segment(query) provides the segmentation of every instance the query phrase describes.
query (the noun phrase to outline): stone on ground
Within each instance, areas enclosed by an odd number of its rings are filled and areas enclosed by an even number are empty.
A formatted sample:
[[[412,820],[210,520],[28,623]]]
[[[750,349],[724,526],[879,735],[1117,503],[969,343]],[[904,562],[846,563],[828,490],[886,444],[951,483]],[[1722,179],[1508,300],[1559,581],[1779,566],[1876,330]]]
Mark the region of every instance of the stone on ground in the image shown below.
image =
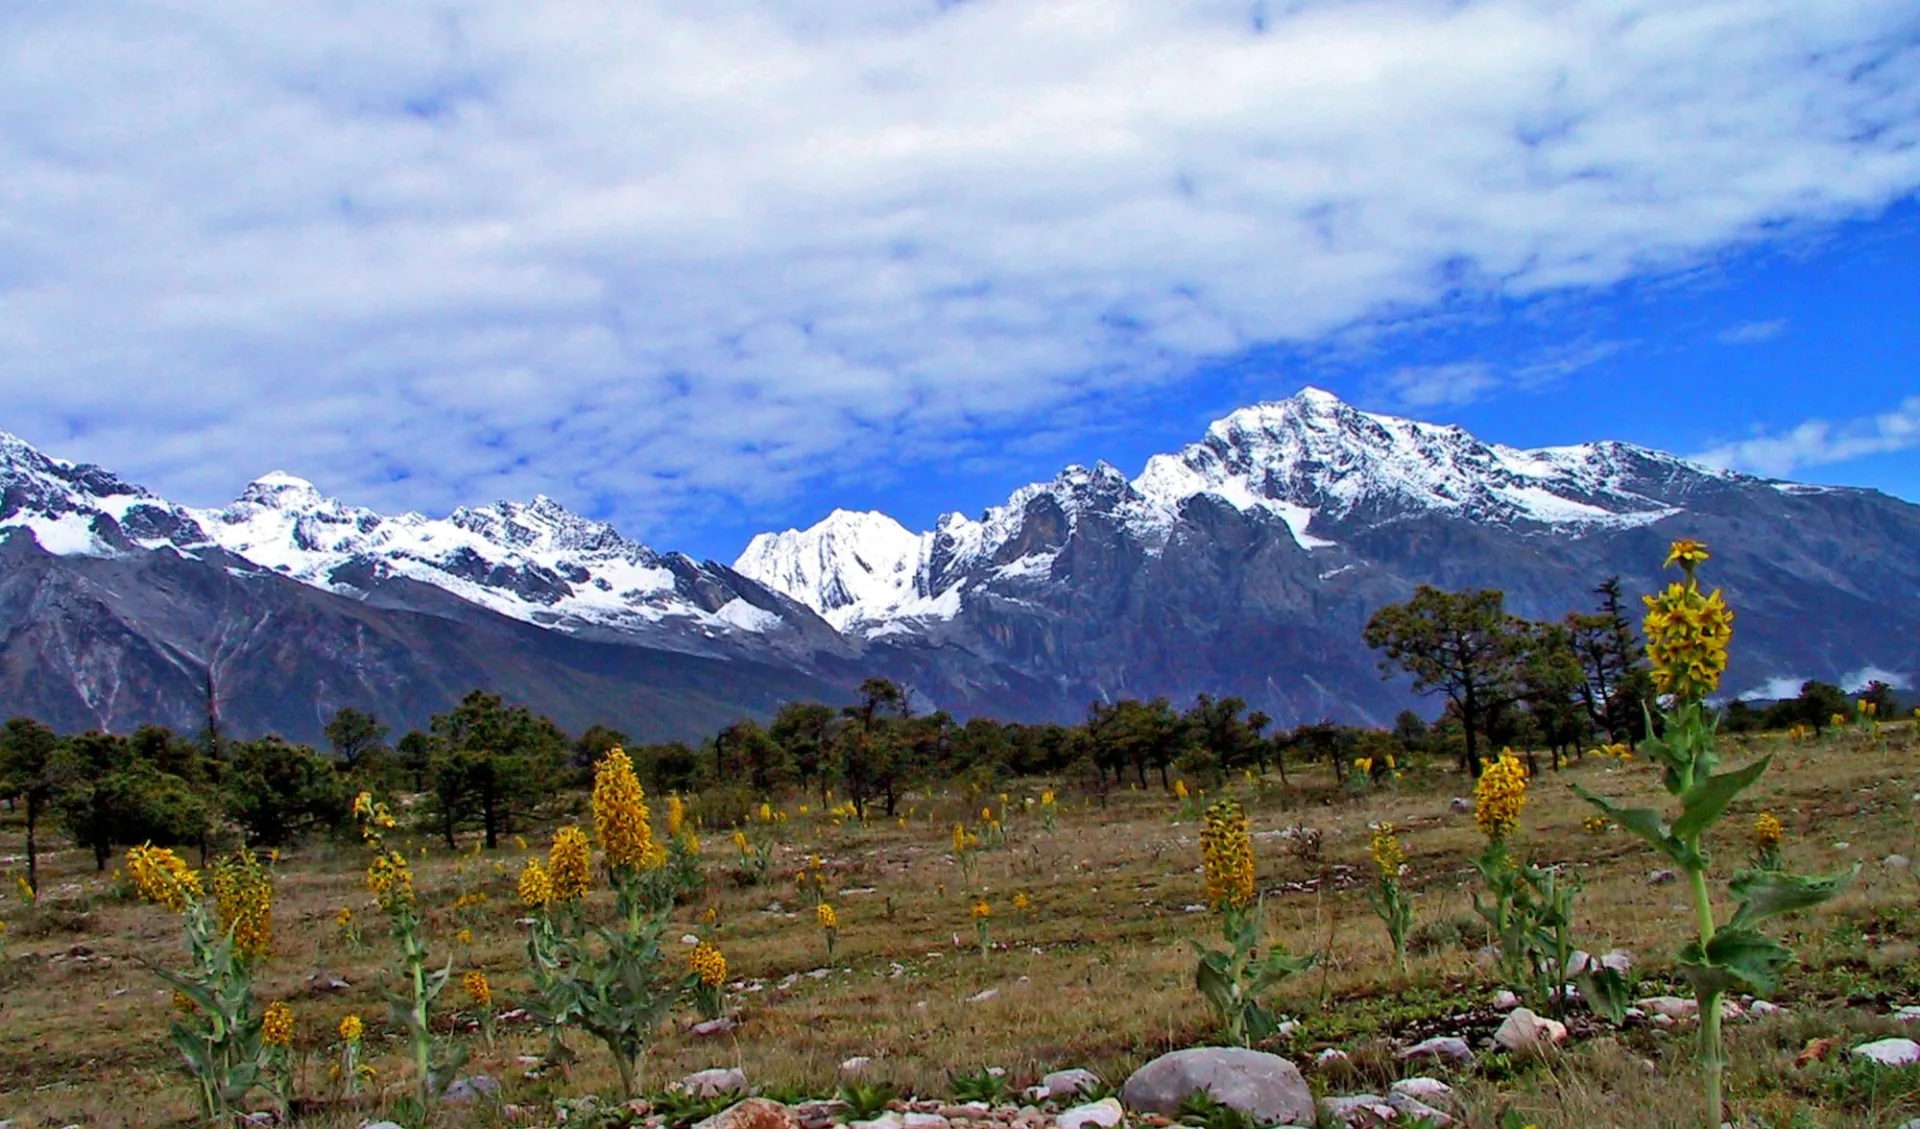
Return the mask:
[[[496,1097],[500,1091],[500,1083],[488,1075],[475,1075],[470,1077],[457,1079],[448,1085],[442,1096],[442,1101],[451,1105],[469,1104],[483,1097]]]
[[[800,1129],[800,1121],[795,1111],[779,1102],[763,1098],[747,1098],[696,1124],[693,1129]]]
[[[1200,1047],[1167,1053],[1140,1067],[1124,1084],[1121,1097],[1127,1109],[1170,1116],[1177,1114],[1181,1101],[1202,1090],[1215,1101],[1248,1116],[1258,1125],[1313,1124],[1317,1113],[1313,1096],[1302,1074],[1290,1061],[1275,1055],[1242,1048]]]
[[[1385,1098],[1370,1094],[1331,1096],[1322,1099],[1319,1106],[1323,1121],[1331,1125],[1359,1129],[1391,1123],[1397,1116],[1397,1111]]]
[[[1909,1038],[1895,1037],[1875,1041],[1853,1048],[1852,1054],[1884,1066],[1909,1066],[1920,1062],[1920,1044]]]
[[[1403,1060],[1441,1060],[1450,1061],[1463,1065],[1470,1065],[1474,1060],[1473,1052],[1464,1039],[1454,1036],[1435,1036],[1399,1051],[1397,1057]]]
[[[1093,1126],[1102,1129],[1114,1129],[1123,1121],[1125,1112],[1119,1100],[1109,1097],[1097,1102],[1077,1106],[1062,1112],[1055,1118],[1056,1129],[1088,1129]]]
[[[1445,1129],[1454,1124],[1455,1119],[1449,1114],[1414,1097],[1398,1091],[1392,1091],[1387,1096],[1387,1104],[1398,1114],[1400,1119],[1409,1122],[1423,1122],[1434,1129]]]
[[[689,1074],[680,1080],[678,1088],[697,1097],[710,1098],[733,1092],[745,1092],[748,1088],[746,1076],[737,1068],[714,1068]]]
[[[1564,1024],[1549,1018],[1540,1017],[1530,1009],[1522,1007],[1510,1013],[1494,1034],[1494,1040],[1497,1045],[1511,1052],[1520,1053],[1540,1051],[1557,1046],[1567,1038],[1567,1029]]]
[[[1096,1089],[1103,1085],[1102,1079],[1091,1071],[1077,1068],[1048,1073],[1042,1079],[1040,1085],[1045,1097],[1054,1100],[1062,1100],[1078,1096]]]
[[[1453,1096],[1453,1088],[1448,1084],[1438,1079],[1424,1076],[1416,1076],[1397,1081],[1390,1087],[1389,1098],[1394,1094],[1402,1094],[1426,1103],[1444,1105],[1450,1102]]]

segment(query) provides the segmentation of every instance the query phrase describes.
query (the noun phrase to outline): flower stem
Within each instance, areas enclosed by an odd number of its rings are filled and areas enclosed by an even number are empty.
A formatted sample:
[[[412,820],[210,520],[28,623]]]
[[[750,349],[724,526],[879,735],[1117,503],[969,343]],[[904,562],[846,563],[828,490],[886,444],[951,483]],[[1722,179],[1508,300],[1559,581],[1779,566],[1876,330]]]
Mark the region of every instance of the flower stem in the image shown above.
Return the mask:
[[[1720,991],[1715,990],[1698,995],[1700,1030],[1700,1054],[1705,1075],[1705,1092],[1707,1108],[1706,1129],[1719,1129],[1723,1116],[1723,1080],[1725,1061],[1722,1045]],[[1716,929],[1704,869],[1689,866],[1688,875],[1693,895],[1703,951],[1713,938]]]

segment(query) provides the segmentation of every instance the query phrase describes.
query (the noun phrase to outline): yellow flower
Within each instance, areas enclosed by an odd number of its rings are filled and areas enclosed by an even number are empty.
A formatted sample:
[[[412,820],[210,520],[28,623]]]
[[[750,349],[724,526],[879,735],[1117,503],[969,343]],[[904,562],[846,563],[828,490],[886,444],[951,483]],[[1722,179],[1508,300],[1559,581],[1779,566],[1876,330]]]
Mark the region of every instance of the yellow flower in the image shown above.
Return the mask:
[[[964,855],[969,845],[970,836],[966,832],[964,825],[956,823],[953,828],[952,839],[952,847],[955,855]]]
[[[1756,846],[1763,850],[1770,850],[1779,847],[1783,840],[1784,830],[1780,821],[1769,812],[1763,812],[1755,818],[1753,826],[1753,838]]]
[[[525,863],[518,880],[517,892],[522,904],[531,909],[546,909],[554,899],[553,887],[546,870],[538,858],[529,858]]]
[[[410,907],[413,899],[413,888],[411,872],[404,854],[395,851],[376,856],[369,866],[366,878],[367,886],[384,912],[393,913]]]
[[[732,834],[731,839],[734,846],[741,854],[745,855],[750,853],[750,849],[748,841],[743,831],[735,829]]]
[[[701,918],[702,922],[710,926],[717,923],[718,916],[717,907],[713,906],[708,906],[702,913]]]
[[[1835,728],[1843,727],[1848,724],[1848,719],[1846,715],[1841,713],[1836,712],[1830,716],[1830,725]]]
[[[685,807],[681,798],[677,793],[669,796],[667,811],[667,832],[669,838],[678,837],[684,825],[685,815]]]
[[[1371,776],[1373,762],[1371,758],[1357,758],[1352,762],[1352,766],[1355,772],[1362,776]]]
[[[640,865],[641,870],[653,870],[665,866],[668,857],[665,847],[657,841],[650,841],[641,856]]]
[[[1582,821],[1583,830],[1590,834],[1597,835],[1602,834],[1607,831],[1610,825],[1610,820],[1604,815],[1595,814],[1587,817]]]
[[[265,1045],[284,1049],[291,1045],[294,1032],[294,1017],[291,1009],[284,1001],[275,1001],[267,1006],[262,1016],[261,1039]]]
[[[773,814],[770,804],[766,802],[762,802],[759,806],[758,813],[760,822],[765,823],[769,823],[773,822]]]
[[[823,902],[816,906],[817,919],[821,927],[826,930],[836,930],[838,923],[836,910],[831,904]]]
[[[1178,799],[1185,800],[1189,798],[1189,791],[1183,779],[1177,779],[1174,784],[1174,794]]]
[[[195,1011],[197,1006],[191,998],[181,991],[175,990],[172,994],[171,1002],[174,1010],[182,1014],[191,1014]]]
[[[1394,826],[1389,823],[1381,823],[1374,826],[1370,847],[1370,853],[1381,877],[1390,880],[1398,878],[1405,860],[1404,850],[1394,833]]]
[[[972,916],[979,921],[991,917],[991,908],[988,902],[983,898],[975,899],[972,909]]]
[[[342,906],[336,916],[336,926],[343,931],[350,929],[353,924],[353,913],[350,907]]]
[[[471,946],[473,943],[473,936],[471,930],[463,927],[456,934],[455,940],[459,945]]]
[[[1516,829],[1526,800],[1526,780],[1523,766],[1510,750],[1504,750],[1498,759],[1486,764],[1475,790],[1475,818],[1479,829],[1490,838],[1504,838]]]
[[[1643,622],[1656,690],[1695,701],[1714,691],[1726,667],[1734,616],[1718,589],[1703,596],[1693,573],[1693,562],[1706,559],[1704,548],[1693,542],[1676,542],[1668,563],[1678,559],[1688,571],[1684,583],[1671,583],[1661,594],[1642,597],[1648,610]]]
[[[491,989],[487,978],[482,970],[474,969],[466,972],[462,979],[463,990],[472,1002],[482,1010],[491,1007]]]
[[[1677,563],[1684,569],[1691,570],[1710,558],[1705,545],[1701,542],[1689,539],[1681,539],[1671,542],[1669,554],[1662,567],[1670,567]]]
[[[579,827],[567,826],[559,829],[550,848],[547,869],[553,901],[564,903],[573,903],[585,898],[591,879],[591,852],[587,837]]]
[[[338,1033],[341,1040],[350,1044],[359,1042],[362,1038],[364,1033],[362,1021],[358,1015],[351,1013],[342,1018],[338,1026]]]
[[[139,895],[146,900],[162,905],[174,912],[184,912],[190,903],[202,897],[204,893],[200,878],[179,856],[169,849],[143,845],[129,850],[127,856],[127,870]]]
[[[1043,807],[1050,807],[1054,806],[1056,801],[1054,792],[1050,789],[1043,791],[1040,798],[1040,805]]]
[[[252,853],[242,848],[228,858],[217,861],[210,871],[211,883],[221,923],[233,937],[236,951],[250,959],[264,957],[270,948],[272,933],[272,886],[270,877]]]
[[[529,849],[527,841],[524,836],[515,834],[513,841],[517,850],[524,853]]]
[[[1031,901],[1028,895],[1025,891],[1018,891],[1014,896],[1012,900],[1013,907],[1016,911],[1024,913],[1031,907]]]
[[[634,773],[631,762],[623,750],[616,748],[608,753],[596,768],[592,800],[595,833],[611,869],[647,869],[654,845],[649,822],[650,815],[644,801],[644,793]]]
[[[1255,895],[1254,863],[1246,814],[1233,800],[1221,800],[1206,810],[1201,842],[1209,906],[1216,912],[1241,909],[1252,903]]]
[[[698,977],[700,982],[708,987],[719,987],[725,983],[727,976],[727,962],[721,951],[710,943],[703,941],[696,945],[688,958],[689,970]]]

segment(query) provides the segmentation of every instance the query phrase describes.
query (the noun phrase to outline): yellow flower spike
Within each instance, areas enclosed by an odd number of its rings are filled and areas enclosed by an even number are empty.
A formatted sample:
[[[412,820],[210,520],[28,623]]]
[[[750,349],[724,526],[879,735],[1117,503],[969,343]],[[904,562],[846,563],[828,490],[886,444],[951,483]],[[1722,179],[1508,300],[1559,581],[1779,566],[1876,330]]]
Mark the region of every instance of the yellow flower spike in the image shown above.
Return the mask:
[[[465,946],[471,946],[473,943],[473,936],[471,930],[464,927],[457,932],[455,937],[456,943]]]
[[[538,858],[530,858],[525,863],[519,878],[517,892],[522,904],[531,909],[545,909],[553,902],[554,896],[551,880],[545,868]]]
[[[1521,813],[1526,801],[1526,780],[1523,764],[1510,750],[1503,750],[1499,758],[1487,764],[1475,789],[1475,817],[1478,828],[1490,838],[1504,838],[1517,829]]]
[[[708,942],[702,941],[695,946],[688,958],[689,969],[704,986],[715,988],[722,986],[727,979],[727,963],[723,953],[715,946]]]
[[[675,838],[679,836],[684,826],[685,818],[685,804],[676,792],[668,797],[667,810],[667,832],[669,838]]]
[[[1043,807],[1054,807],[1056,802],[1055,794],[1051,789],[1043,790],[1040,799],[1040,805]],[[1919,716],[1920,711],[1916,711]]]
[[[576,903],[585,897],[591,881],[591,851],[586,835],[579,827],[567,826],[557,831],[549,852],[547,870],[553,901],[567,904]]]
[[[235,950],[248,960],[267,956],[272,940],[272,880],[252,852],[241,848],[230,857],[217,861],[210,869],[210,880],[220,922],[233,937]]]
[[[991,917],[991,906],[983,897],[975,900],[972,909],[972,916],[976,919],[986,919]]]
[[[482,970],[474,969],[466,972],[462,978],[462,988],[470,1000],[479,1008],[484,1009],[491,1007],[491,989],[487,978]]]
[[[821,928],[828,930],[838,929],[838,922],[836,910],[830,903],[822,902],[816,906],[817,919]]]
[[[1184,779],[1177,779],[1174,784],[1174,793],[1177,798],[1184,801],[1189,798],[1189,791]]]
[[[1673,540],[1663,567],[1671,567],[1677,563],[1684,569],[1691,570],[1710,558],[1705,545],[1699,541],[1688,539]]]
[[[1780,821],[1771,812],[1762,812],[1756,818],[1753,825],[1753,837],[1756,847],[1765,850],[1774,849],[1781,845],[1784,835],[1784,830]]]
[[[184,912],[190,903],[205,896],[200,876],[170,849],[153,847],[149,844],[130,849],[126,855],[127,871],[140,897],[177,913]]]
[[[1018,891],[1014,896],[1012,903],[1014,910],[1024,913],[1031,908],[1031,901],[1028,895],[1025,891]]]
[[[627,754],[617,748],[610,751],[596,767],[592,804],[595,834],[610,867],[614,869],[647,869],[655,847],[649,824],[650,814],[644,802],[644,794]]]
[[[269,1046],[285,1049],[291,1046],[294,1033],[295,1021],[291,1008],[284,1001],[275,1001],[267,1006],[262,1017],[261,1042]]]
[[[1253,902],[1255,894],[1254,864],[1247,818],[1240,806],[1232,800],[1222,800],[1207,808],[1201,835],[1201,844],[1208,902],[1215,912],[1241,909]]]
[[[363,1037],[364,1032],[363,1023],[358,1015],[351,1013],[342,1018],[338,1026],[338,1035],[343,1042],[351,1044],[359,1042]]]
[[[1392,823],[1383,823],[1374,826],[1370,846],[1370,853],[1379,873],[1383,878],[1396,879],[1400,874],[1406,858],[1404,849],[1396,837]]]
[[[367,886],[384,912],[391,913],[408,907],[412,904],[414,893],[411,871],[403,853],[395,851],[374,857],[369,866],[366,877]]]

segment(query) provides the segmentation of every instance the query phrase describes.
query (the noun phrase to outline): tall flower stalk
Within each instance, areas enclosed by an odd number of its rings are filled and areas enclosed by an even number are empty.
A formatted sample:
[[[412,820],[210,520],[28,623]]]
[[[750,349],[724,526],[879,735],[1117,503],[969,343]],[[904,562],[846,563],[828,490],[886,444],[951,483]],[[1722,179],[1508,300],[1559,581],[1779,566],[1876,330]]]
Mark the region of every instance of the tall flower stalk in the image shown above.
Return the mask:
[[[1697,569],[1710,557],[1703,543],[1682,539],[1673,543],[1665,564],[1680,567],[1683,579],[1644,599],[1648,610],[1643,625],[1655,686],[1664,699],[1640,752],[1662,767],[1665,789],[1679,801],[1679,813],[1670,824],[1656,808],[1624,809],[1579,788],[1581,796],[1670,859],[1683,874],[1694,903],[1697,937],[1679,951],[1680,968],[1693,986],[1699,1009],[1706,1125],[1711,1129],[1723,1124],[1725,1056],[1721,1030],[1721,1000],[1732,989],[1771,994],[1793,953],[1757,927],[1767,919],[1815,906],[1839,894],[1853,874],[1811,878],[1758,867],[1735,875],[1728,887],[1739,903],[1725,923],[1717,921],[1707,878],[1711,859],[1701,843],[1705,832],[1726,813],[1730,803],[1759,779],[1771,762],[1771,755],[1722,774],[1713,719],[1706,705],[1726,668],[1734,618],[1720,591],[1702,592]]]
[[[1199,958],[1194,983],[1221,1023],[1223,1039],[1231,1045],[1248,1046],[1274,1036],[1278,1030],[1278,1018],[1262,1001],[1280,981],[1313,966],[1314,956],[1290,957],[1276,944],[1264,956],[1259,953],[1263,908],[1256,892],[1255,866],[1247,818],[1240,805],[1231,800],[1218,801],[1206,809],[1201,839],[1203,868],[1209,907],[1218,918],[1228,950],[1222,951],[1194,942]]]
[[[1370,897],[1371,905],[1388,932],[1398,966],[1403,976],[1407,971],[1407,940],[1412,920],[1411,902],[1399,882],[1405,871],[1405,852],[1390,822],[1374,825],[1369,851],[1377,871],[1376,886]]]

